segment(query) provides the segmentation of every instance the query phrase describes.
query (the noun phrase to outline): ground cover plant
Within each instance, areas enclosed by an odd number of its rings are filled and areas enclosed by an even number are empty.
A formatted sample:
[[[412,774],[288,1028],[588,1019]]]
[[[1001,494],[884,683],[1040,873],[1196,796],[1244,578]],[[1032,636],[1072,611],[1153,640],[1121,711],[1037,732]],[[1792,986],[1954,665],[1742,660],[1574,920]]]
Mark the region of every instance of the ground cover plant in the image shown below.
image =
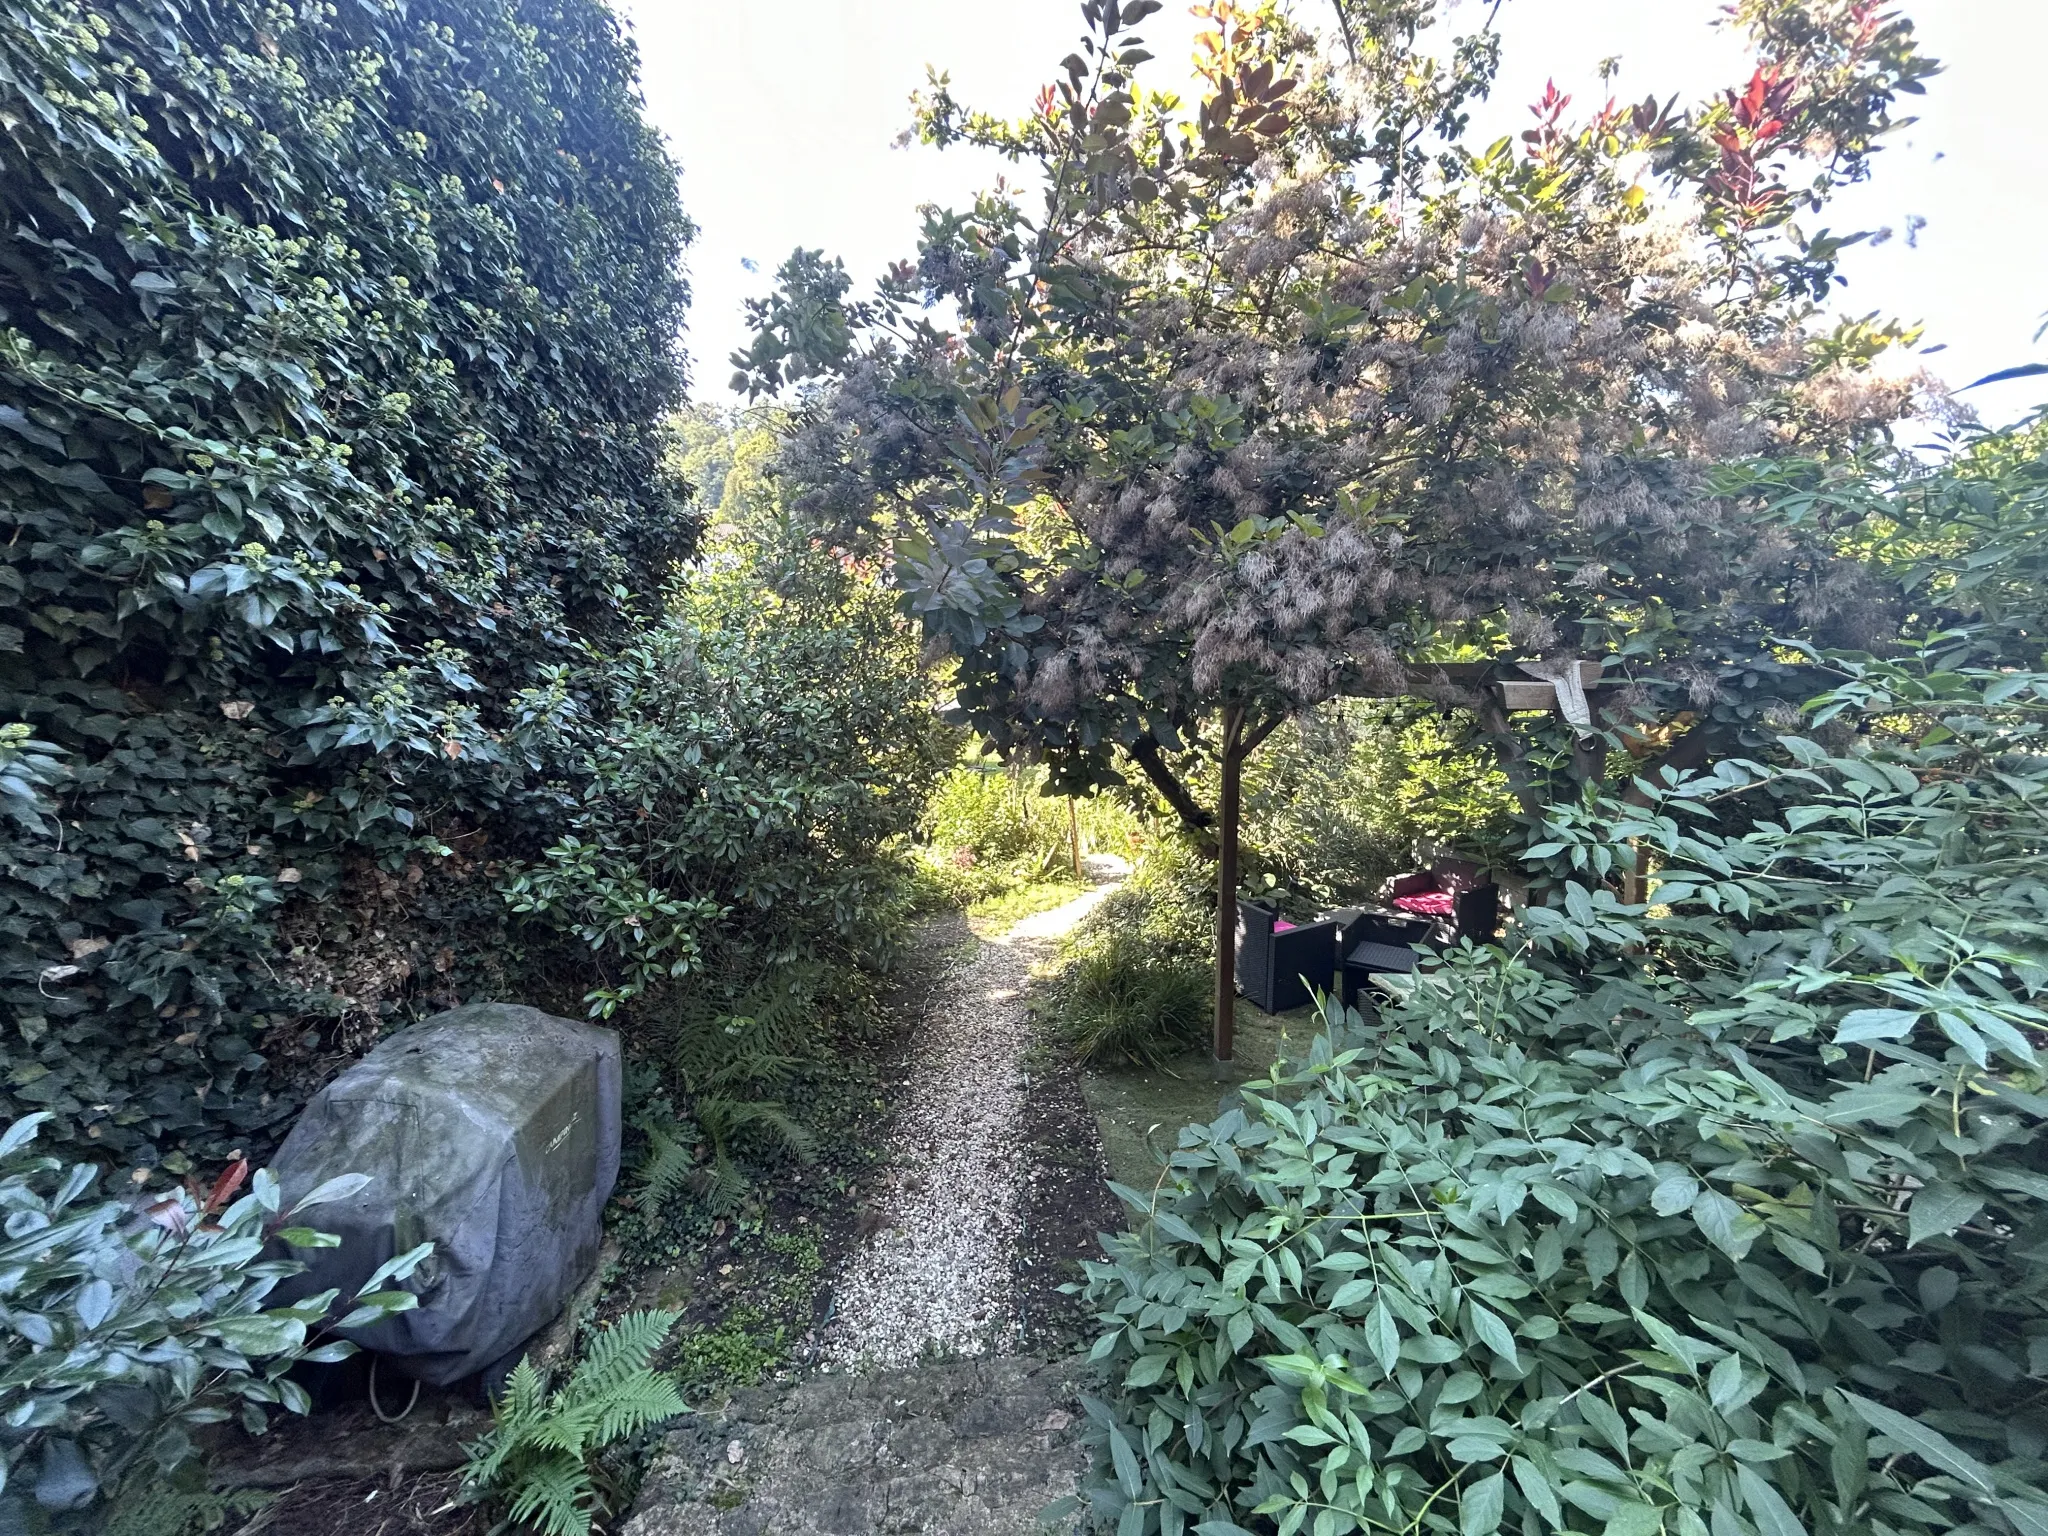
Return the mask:
[[[1059,1049],[1076,1062],[1093,1065],[1146,1064],[1178,1055],[1201,1041],[1207,1028],[1212,925],[1205,868],[1184,838],[1169,832],[1147,848],[1130,877],[1098,904],[1064,942],[1036,1005]]]
[[[1968,639],[1898,661],[1841,658],[1844,677],[1775,767],[1747,761],[1648,788],[1648,806],[1563,806],[1535,859],[1550,865],[1560,899],[1525,915],[1521,951],[1465,951],[1372,1023],[1332,1008],[1315,1050],[1212,1125],[1188,1129],[1160,1190],[1125,1192],[1142,1221],[1090,1274],[1112,1394],[1090,1408],[1103,1458],[1095,1511],[1125,1532],[1176,1530],[2031,1532],[2043,1529],[2041,1392],[2048,1324],[2039,1296],[2048,1186],[2039,1167],[2048,898],[2040,879],[2048,674],[1968,666]],[[1652,906],[1619,901],[1612,877],[1633,838],[1654,840],[1663,868]],[[1715,805],[1754,802],[1741,831],[1717,829]]]

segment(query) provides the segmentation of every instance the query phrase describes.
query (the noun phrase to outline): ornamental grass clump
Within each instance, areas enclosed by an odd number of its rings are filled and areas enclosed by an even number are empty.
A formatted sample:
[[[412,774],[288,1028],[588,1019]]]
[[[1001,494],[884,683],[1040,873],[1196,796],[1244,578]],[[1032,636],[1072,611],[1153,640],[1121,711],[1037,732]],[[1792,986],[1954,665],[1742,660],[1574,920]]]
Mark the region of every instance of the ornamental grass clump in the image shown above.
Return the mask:
[[[1211,981],[1205,966],[1151,949],[1141,934],[1119,932],[1082,951],[1061,978],[1058,1007],[1061,1032],[1076,1059],[1089,1064],[1150,1064],[1187,1051],[1203,1040],[1209,1017]]]

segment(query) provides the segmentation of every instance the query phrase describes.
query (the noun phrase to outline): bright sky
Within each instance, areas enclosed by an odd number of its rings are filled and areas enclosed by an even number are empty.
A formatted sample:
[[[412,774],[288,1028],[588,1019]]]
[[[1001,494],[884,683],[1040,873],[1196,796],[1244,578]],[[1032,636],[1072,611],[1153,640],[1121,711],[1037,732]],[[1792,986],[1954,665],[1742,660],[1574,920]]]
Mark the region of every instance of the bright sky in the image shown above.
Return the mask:
[[[927,64],[950,71],[959,99],[1013,115],[1022,112],[1082,31],[1076,0],[781,0],[777,3],[714,4],[704,0],[614,0],[631,20],[642,51],[647,105],[683,168],[684,203],[703,231],[692,254],[694,394],[708,403],[729,404],[727,355],[746,340],[743,301],[768,291],[775,267],[799,244],[842,257],[863,291],[889,261],[914,254],[920,203],[961,204],[1003,170],[999,162],[962,151],[894,147]],[[1890,241],[1849,253],[1840,309],[1925,322],[1929,366],[1957,386],[2016,363],[2048,359],[2048,343],[2032,340],[2048,306],[2048,134],[2040,67],[2048,55],[2048,7],[2037,0],[1904,0],[1928,51],[1947,65],[1917,105],[1920,121],[1892,138],[1871,183],[1840,198],[1829,222],[1838,229],[1891,227]],[[1506,0],[1499,15],[1504,42],[1502,78],[1480,121],[1490,136],[1526,125],[1526,108],[1553,75],[1580,107],[1598,105],[1597,61],[1618,55],[1622,100],[1680,91],[1682,102],[1747,76],[1736,40],[1711,28],[1719,0]],[[1155,83],[1179,85],[1195,24],[1178,0],[1141,26],[1157,59]],[[2010,419],[2048,394],[2038,378],[1966,394],[1989,421]],[[1484,0],[1452,0],[1450,23],[1461,31],[1477,23]],[[1305,20],[1323,25],[1323,0],[1294,0]]]

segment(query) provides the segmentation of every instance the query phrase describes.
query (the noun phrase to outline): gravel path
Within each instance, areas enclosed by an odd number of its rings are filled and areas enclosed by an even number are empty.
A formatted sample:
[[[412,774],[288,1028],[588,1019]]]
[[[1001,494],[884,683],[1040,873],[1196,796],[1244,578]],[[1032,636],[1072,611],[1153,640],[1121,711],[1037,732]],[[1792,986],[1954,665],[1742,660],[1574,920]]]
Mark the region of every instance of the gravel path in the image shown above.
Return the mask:
[[[827,1370],[903,1367],[932,1351],[961,1355],[1002,1352],[1015,1331],[1010,1298],[1012,1263],[1019,1232],[1019,1187],[1027,1135],[1021,1121],[1027,1085],[1022,1059],[1032,1037],[1025,1003],[1030,968],[1113,887],[1106,885],[1020,923],[1001,939],[982,941],[972,959],[939,982],[909,1062],[896,1130],[890,1192],[881,1203],[880,1226],[841,1274],[820,1354]]]

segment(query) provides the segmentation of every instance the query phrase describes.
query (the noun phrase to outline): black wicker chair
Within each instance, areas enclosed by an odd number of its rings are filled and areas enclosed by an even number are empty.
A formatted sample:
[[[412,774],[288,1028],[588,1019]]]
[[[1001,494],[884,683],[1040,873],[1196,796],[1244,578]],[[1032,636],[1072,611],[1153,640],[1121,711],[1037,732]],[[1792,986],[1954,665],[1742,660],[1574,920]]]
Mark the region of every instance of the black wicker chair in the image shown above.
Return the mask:
[[[1331,918],[1297,926],[1286,923],[1275,910],[1258,903],[1238,902],[1236,977],[1239,992],[1264,1012],[1277,1013],[1311,1002],[1313,988],[1329,989],[1335,971],[1339,924]]]
[[[1417,968],[1421,947],[1430,943],[1433,926],[1427,919],[1362,909],[1346,909],[1339,939],[1342,999],[1346,1005],[1356,1006],[1361,992],[1373,974],[1408,974]]]

